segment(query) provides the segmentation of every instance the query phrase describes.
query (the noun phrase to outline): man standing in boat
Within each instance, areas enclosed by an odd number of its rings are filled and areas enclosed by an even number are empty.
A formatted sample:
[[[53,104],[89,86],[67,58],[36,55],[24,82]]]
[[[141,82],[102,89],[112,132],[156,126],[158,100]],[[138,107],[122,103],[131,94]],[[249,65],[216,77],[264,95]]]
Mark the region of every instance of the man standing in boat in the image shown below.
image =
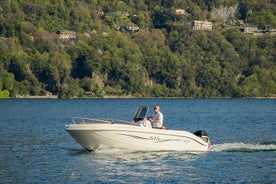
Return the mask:
[[[148,119],[151,123],[153,128],[162,128],[163,124],[163,115],[160,111],[160,107],[156,105],[155,107],[154,105],[154,114],[150,117]]]

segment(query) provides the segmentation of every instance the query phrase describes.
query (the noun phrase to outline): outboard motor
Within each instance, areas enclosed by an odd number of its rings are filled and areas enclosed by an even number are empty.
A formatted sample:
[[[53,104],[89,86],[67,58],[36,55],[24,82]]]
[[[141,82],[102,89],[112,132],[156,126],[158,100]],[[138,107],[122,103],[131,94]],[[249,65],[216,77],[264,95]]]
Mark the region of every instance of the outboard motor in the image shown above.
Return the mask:
[[[202,130],[201,130],[194,132],[194,136],[195,135],[199,137],[204,141],[208,143],[208,145],[209,149],[211,145],[210,140],[208,136],[206,131]]]
[[[208,136],[206,131],[202,130],[200,130],[195,132],[194,131],[194,135],[199,136],[197,137]]]

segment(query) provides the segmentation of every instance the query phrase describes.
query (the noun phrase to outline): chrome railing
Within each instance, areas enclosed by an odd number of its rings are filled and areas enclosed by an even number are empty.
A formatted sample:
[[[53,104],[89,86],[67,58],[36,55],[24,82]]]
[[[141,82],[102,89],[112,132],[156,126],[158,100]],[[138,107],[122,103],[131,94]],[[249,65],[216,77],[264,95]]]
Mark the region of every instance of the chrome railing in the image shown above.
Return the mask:
[[[115,123],[128,124],[132,124],[132,122],[130,122],[123,120],[116,119],[106,118],[93,118],[77,117],[73,117],[72,120],[74,124],[78,124],[93,123]]]

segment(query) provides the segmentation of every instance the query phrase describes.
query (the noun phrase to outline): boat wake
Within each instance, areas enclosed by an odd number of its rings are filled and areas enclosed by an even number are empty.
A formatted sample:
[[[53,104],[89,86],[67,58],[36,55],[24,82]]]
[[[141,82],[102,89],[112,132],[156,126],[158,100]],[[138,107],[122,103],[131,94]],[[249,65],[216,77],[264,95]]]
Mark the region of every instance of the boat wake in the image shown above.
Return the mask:
[[[254,144],[240,143],[231,143],[215,144],[211,146],[211,151],[214,152],[249,152],[266,151],[276,151],[276,143],[274,142],[267,142],[265,143]]]

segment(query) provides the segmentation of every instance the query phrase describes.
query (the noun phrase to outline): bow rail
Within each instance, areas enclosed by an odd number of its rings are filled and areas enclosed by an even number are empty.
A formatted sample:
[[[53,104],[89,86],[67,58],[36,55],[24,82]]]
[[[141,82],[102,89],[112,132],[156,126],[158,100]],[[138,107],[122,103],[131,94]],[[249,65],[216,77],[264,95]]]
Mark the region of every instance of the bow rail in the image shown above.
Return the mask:
[[[72,120],[74,124],[81,124],[98,123],[108,123],[115,124],[113,123],[128,124],[133,124],[133,122],[131,122],[123,120],[118,119],[104,118],[94,118],[78,117],[73,117]]]

